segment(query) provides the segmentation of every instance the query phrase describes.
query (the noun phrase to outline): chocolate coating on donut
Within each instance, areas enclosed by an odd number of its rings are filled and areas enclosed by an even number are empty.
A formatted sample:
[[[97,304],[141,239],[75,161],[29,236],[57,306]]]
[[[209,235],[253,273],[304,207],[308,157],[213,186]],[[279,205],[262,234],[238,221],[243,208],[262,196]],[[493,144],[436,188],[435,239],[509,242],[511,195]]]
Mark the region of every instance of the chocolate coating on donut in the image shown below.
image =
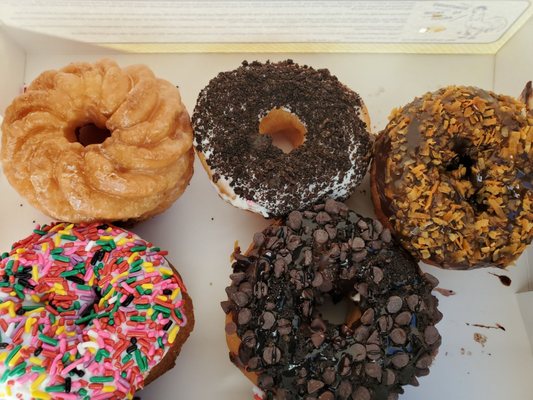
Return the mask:
[[[239,368],[258,373],[258,384],[267,394],[268,399],[346,399],[391,400],[403,392],[402,385],[417,383],[416,377],[425,375],[442,340],[434,325],[443,317],[437,309],[438,301],[430,292],[437,282],[435,278],[422,274],[413,258],[391,239],[390,233],[379,221],[361,217],[341,203],[328,200],[309,211],[293,211],[286,218],[255,235],[253,244],[245,256],[236,250],[231,285],[226,288],[228,300],[221,305],[233,322],[229,322],[241,341],[237,354],[229,354],[232,360]],[[357,295],[362,317],[351,324],[334,324],[322,318],[319,307],[329,298],[335,302]]]
[[[372,169],[372,195],[377,214],[384,224],[391,226],[405,247],[416,257],[445,268],[464,269],[493,266],[505,267],[519,256],[533,237],[533,115],[527,113],[525,104],[512,98],[477,88],[450,86],[416,99],[391,115],[389,123],[376,142],[375,158]]]
[[[295,209],[300,209],[328,197],[346,199],[366,173],[371,156],[372,138],[360,116],[362,112],[362,102],[359,96],[342,84],[325,69],[316,70],[310,67],[297,65],[290,60],[276,63],[243,62],[242,66],[232,71],[220,73],[201,91],[192,118],[195,148],[206,157],[206,162],[213,173],[213,183],[224,177],[237,196],[266,208],[264,215],[269,217],[284,215]],[[259,133],[259,121],[274,108],[287,110],[298,117],[307,129],[304,144],[287,154],[273,145],[270,137]]]

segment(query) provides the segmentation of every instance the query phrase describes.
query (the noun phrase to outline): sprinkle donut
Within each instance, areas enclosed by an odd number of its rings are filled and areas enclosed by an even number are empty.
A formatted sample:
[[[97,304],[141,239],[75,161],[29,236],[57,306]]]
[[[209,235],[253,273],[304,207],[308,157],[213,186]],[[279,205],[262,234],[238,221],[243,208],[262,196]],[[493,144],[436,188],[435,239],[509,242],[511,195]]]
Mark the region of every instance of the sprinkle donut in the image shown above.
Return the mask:
[[[305,212],[293,211],[286,218],[255,235],[251,246],[245,254],[235,251],[231,284],[227,289],[228,300],[222,303],[226,315],[226,334],[231,360],[250,379],[266,393],[266,398],[280,400],[313,399],[396,400],[406,384],[418,385],[417,377],[426,375],[442,340],[435,326],[442,316],[437,308],[438,300],[430,293],[438,283],[435,277],[421,273],[415,260],[393,240],[388,229],[384,229],[379,221],[361,217],[341,203],[328,200]],[[350,298],[345,323],[331,323],[320,308],[330,300],[334,303]]]
[[[192,119],[194,134],[194,145],[211,180],[221,197],[237,207],[255,212],[267,217],[281,216],[329,197],[345,199],[360,182],[367,170],[371,155],[372,137],[368,132],[370,124],[365,105],[359,96],[342,84],[325,69],[315,70],[311,67],[301,66],[290,61],[276,63],[243,62],[242,66],[232,71],[220,73],[200,93]],[[272,143],[279,138],[284,138],[293,150],[287,153]]]
[[[532,95],[530,84],[519,100],[474,87],[450,86],[424,95],[392,113],[389,123],[377,140],[371,175],[372,198],[378,219],[395,232],[404,247],[416,257],[426,262],[448,269],[470,269],[484,267],[505,267],[518,258],[533,238],[533,113],[530,108]]]
[[[127,231],[108,225],[77,225],[58,223],[36,228],[32,235],[14,244],[10,252],[2,254],[0,264],[0,399],[51,399],[74,400],[131,399],[134,393],[174,366],[177,355],[194,326],[192,303],[178,273],[165,258],[165,252]]]

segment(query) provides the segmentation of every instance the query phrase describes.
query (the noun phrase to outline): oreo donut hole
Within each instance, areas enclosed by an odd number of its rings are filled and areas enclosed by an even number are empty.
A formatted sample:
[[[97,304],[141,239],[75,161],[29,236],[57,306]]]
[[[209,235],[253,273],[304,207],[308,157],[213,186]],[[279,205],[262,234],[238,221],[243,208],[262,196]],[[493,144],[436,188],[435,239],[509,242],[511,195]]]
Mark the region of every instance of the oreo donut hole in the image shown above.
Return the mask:
[[[438,282],[433,276],[422,274],[415,260],[393,240],[388,229],[384,229],[379,221],[360,216],[339,202],[328,200],[306,211],[296,211],[254,236],[253,243],[245,254],[235,251],[231,284],[226,290],[229,299],[221,304],[226,314],[226,334],[232,362],[267,394],[268,399],[370,399],[391,400],[403,392],[402,385],[417,384],[417,378],[428,374],[430,365],[442,340],[435,326],[442,316],[437,308],[438,300],[430,293]],[[323,314],[325,303],[348,303],[348,311],[344,322],[338,322]]]

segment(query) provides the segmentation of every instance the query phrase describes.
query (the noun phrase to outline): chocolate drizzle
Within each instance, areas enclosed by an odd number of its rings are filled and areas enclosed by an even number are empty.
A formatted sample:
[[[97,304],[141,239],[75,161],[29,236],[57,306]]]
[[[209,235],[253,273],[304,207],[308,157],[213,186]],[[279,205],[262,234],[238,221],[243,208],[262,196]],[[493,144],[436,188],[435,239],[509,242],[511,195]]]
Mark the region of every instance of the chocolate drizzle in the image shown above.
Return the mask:
[[[233,71],[219,73],[200,94],[192,118],[196,150],[206,155],[206,161],[213,173],[213,179],[215,183],[221,178],[228,180],[233,191],[244,199],[254,201],[267,209],[270,216],[280,216],[309,205],[328,196],[346,198],[365,175],[371,156],[372,139],[365,124],[360,118],[362,102],[358,95],[343,85],[325,69],[316,70],[306,66],[300,66],[290,60],[278,63],[243,62],[242,66]],[[286,109],[301,120],[307,131],[304,144],[287,154],[273,145],[269,136],[259,134],[259,125],[261,118],[274,108]]]
[[[230,317],[231,332],[240,338],[239,350],[229,356],[239,368],[258,373],[258,384],[267,394],[267,399],[362,399],[387,400],[396,398],[405,384],[417,384],[416,377],[426,375],[442,339],[434,326],[443,316],[437,309],[438,301],[430,292],[438,284],[435,278],[422,274],[413,258],[392,240],[390,233],[379,221],[359,216],[341,203],[329,200],[304,212],[293,211],[284,219],[254,236],[254,242],[245,255],[236,250],[230,286],[226,288],[228,301],[223,302],[223,309]],[[356,298],[361,317],[334,325],[320,314],[320,306],[329,300],[337,302],[346,297]]]

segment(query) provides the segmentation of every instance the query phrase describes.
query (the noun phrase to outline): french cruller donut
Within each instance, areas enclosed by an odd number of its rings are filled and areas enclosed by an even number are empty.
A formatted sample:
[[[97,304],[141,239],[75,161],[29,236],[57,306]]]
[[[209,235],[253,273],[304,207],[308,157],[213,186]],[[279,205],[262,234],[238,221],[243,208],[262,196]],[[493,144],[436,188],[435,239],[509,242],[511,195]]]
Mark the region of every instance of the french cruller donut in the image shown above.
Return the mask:
[[[426,375],[442,339],[434,325],[443,317],[437,309],[438,301],[430,292],[438,283],[434,277],[421,273],[415,260],[392,239],[390,232],[377,220],[361,217],[341,203],[328,200],[306,211],[293,211],[285,218],[255,235],[251,246],[244,255],[236,248],[231,284],[226,290],[229,299],[221,304],[226,314],[226,336],[232,362],[253,382],[266,392],[267,398],[279,400],[313,399],[396,400],[406,384],[417,384],[417,377]],[[330,322],[321,307],[328,301],[338,302],[349,298],[347,317],[343,323]]]
[[[192,302],[178,273],[165,258],[166,253],[130,232],[105,224],[76,225],[63,223],[40,226],[28,237],[14,244],[11,250],[2,254],[0,262],[0,398],[14,400],[76,400],[131,399],[133,394],[173,367],[178,353],[194,326]]]
[[[185,190],[193,172],[192,131],[188,114],[182,102],[178,89],[168,81],[156,78],[149,68],[143,65],[135,65],[121,68],[113,61],[105,59],[94,63],[73,63],[59,70],[44,71],[30,84],[24,94],[19,95],[6,110],[2,128],[1,160],[4,172],[11,185],[35,207],[55,219],[72,222],[144,220],[167,209]]]
[[[372,197],[377,215],[384,225],[391,228],[403,245],[416,257],[429,263],[452,269],[467,269],[492,266],[505,267],[520,256],[533,237],[533,121],[531,83],[529,83],[519,100],[474,87],[451,86],[426,94],[392,113],[389,123],[377,140],[371,172]]]
[[[232,71],[220,73],[200,93],[192,119],[195,148],[211,180],[221,197],[237,207],[255,212],[267,217],[281,216],[329,197],[345,200],[366,174],[371,155],[372,139],[369,133],[369,117],[363,102],[359,96],[341,83],[325,69],[315,70],[310,67],[298,65],[289,60],[276,63],[243,62],[242,66]],[[288,153],[274,145],[281,137],[290,143]]]

